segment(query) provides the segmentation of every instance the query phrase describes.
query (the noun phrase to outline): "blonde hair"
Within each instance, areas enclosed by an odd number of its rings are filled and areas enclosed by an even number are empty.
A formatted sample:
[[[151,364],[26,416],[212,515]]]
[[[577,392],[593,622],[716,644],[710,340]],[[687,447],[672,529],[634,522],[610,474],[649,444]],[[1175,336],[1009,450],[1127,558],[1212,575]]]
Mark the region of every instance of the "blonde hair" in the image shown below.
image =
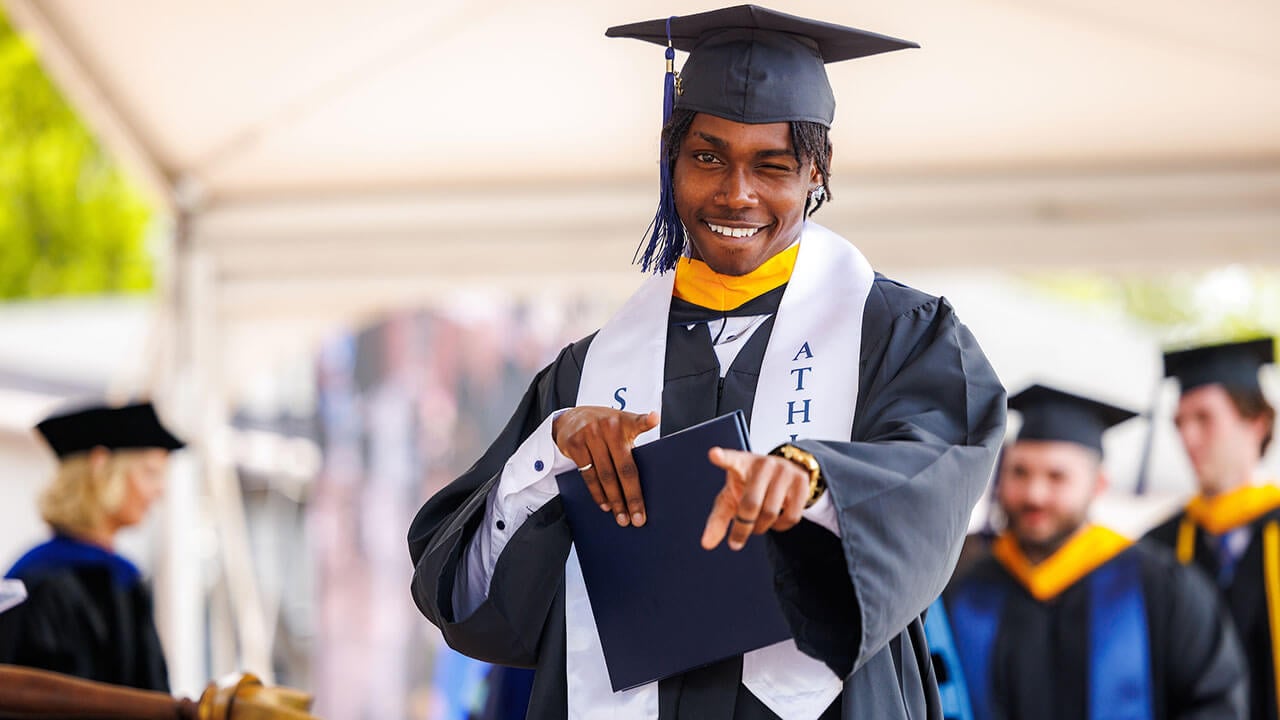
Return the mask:
[[[74,534],[81,534],[102,529],[110,517],[120,509],[127,494],[128,470],[137,460],[137,453],[129,451],[116,451],[110,453],[102,468],[95,473],[88,452],[78,453],[61,460],[52,481],[41,494],[38,500],[38,508],[41,516],[54,530]]]

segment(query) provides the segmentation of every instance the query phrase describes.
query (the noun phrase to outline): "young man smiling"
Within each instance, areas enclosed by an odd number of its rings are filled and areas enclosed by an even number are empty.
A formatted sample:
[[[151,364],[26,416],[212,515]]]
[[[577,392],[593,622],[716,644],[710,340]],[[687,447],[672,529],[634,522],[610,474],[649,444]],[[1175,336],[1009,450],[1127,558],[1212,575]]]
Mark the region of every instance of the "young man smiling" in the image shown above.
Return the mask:
[[[1274,341],[1267,339],[1200,347],[1165,354],[1165,374],[1179,379],[1181,394],[1174,420],[1198,482],[1199,492],[1182,511],[1150,533],[1152,539],[1175,549],[1180,562],[1197,565],[1216,580],[1225,597],[1249,659],[1251,691],[1251,719],[1273,720],[1279,716],[1276,673],[1280,670],[1280,488],[1259,476],[1259,465],[1274,433],[1275,412],[1263,395],[1258,376],[1260,367],[1274,361]]]
[[[1136,545],[1112,531],[1088,522],[1089,507],[1108,484],[1101,466],[1103,431],[1136,415],[1131,412],[1037,384],[1010,400],[1010,407],[1022,413],[1023,427],[1002,458],[996,494],[1008,526],[992,545],[991,553],[948,589],[945,600],[975,720],[1010,720],[1021,718],[1056,720],[1243,718],[1246,699],[1246,673],[1240,649],[1214,588],[1199,572],[1180,566],[1165,548]]]
[[[835,103],[823,64],[913,46],[905,41],[744,5],[702,14],[611,28],[609,36],[638,38],[691,52],[673,88],[674,109],[662,130],[663,194],[643,266],[657,271],[600,331],[568,347],[535,379],[505,430],[472,469],[423,505],[409,532],[415,602],[455,648],[484,660],[538,668],[529,713],[533,718],[941,718],[937,692],[920,617],[948,578],[972,507],[985,485],[1004,426],[1004,391],[973,338],[948,303],[880,277],[852,245],[806,218],[829,197],[830,127]],[[623,692],[612,692],[574,544],[557,491],[556,474],[578,467],[596,503],[621,526],[644,528],[649,517],[630,448],[734,410],[745,412],[756,453],[713,448],[709,457],[725,474],[724,488],[707,514],[701,548],[768,543],[778,601],[794,638]]]
[[[745,276],[799,240],[805,217],[805,201],[825,182],[813,157],[802,157],[794,148],[790,123],[746,124],[703,113],[682,110],[675,115],[668,143],[677,150],[674,169],[679,180],[675,185],[676,205],[690,241],[690,256],[722,275]]]

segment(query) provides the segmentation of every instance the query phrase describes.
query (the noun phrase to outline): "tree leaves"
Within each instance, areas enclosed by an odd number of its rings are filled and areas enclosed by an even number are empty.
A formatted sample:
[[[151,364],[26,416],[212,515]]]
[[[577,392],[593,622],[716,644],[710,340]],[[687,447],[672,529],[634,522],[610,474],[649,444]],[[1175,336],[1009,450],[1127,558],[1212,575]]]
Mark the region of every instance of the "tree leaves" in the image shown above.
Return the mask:
[[[153,287],[153,260],[146,246],[153,213],[149,203],[121,172],[44,73],[31,46],[0,15],[0,299],[37,298],[66,295],[145,291]]]
[[[1220,268],[1155,275],[1120,276],[1075,274],[1032,277],[1031,282],[1043,291],[1072,302],[1118,307],[1131,316],[1155,329],[1162,342],[1172,346],[1236,341],[1267,335],[1280,335],[1280,272],[1234,265]]]

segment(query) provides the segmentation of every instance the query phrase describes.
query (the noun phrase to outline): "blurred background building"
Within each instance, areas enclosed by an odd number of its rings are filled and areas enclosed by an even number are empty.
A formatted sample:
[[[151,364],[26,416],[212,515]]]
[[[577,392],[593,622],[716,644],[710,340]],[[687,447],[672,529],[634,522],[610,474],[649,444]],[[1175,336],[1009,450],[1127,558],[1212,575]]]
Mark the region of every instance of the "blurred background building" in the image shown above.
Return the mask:
[[[609,24],[711,8],[699,3],[331,2],[0,0],[0,286],[0,565],[43,536],[33,502],[53,463],[28,430],[51,407],[76,397],[150,395],[194,444],[175,464],[164,511],[123,548],[156,578],[159,621],[177,692],[195,693],[209,676],[242,667],[316,692],[318,713],[329,718],[457,718],[480,669],[455,661],[411,604],[405,530],[421,501],[471,463],[505,420],[528,381],[564,344],[593,330],[642,279],[629,261],[654,208],[661,49],[603,38]],[[1105,520],[1136,534],[1191,492],[1191,476],[1169,422],[1174,389],[1159,381],[1161,347],[1280,332],[1280,47],[1272,41],[1280,6],[1259,0],[1220,3],[1078,0],[919,0],[841,5],[804,0],[773,7],[918,40],[924,48],[830,69],[839,104],[834,130],[834,200],[816,218],[855,242],[880,271],[953,301],[1011,390],[1041,380],[1156,414],[1110,434],[1107,459],[1115,490],[1098,511]],[[1152,426],[1148,494],[1133,496]],[[1280,399],[1280,378],[1273,367],[1262,378],[1274,402]]]

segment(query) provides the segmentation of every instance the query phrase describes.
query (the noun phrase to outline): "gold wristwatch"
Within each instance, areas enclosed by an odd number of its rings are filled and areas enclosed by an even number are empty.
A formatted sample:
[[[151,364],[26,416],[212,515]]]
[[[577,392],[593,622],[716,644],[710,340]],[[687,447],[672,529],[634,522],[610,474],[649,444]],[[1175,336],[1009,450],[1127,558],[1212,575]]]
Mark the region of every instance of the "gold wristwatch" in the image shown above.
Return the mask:
[[[825,491],[826,486],[821,474],[821,468],[815,457],[810,453],[793,445],[783,444],[773,450],[770,454],[784,458],[798,464],[809,473],[810,481],[810,492],[805,507],[810,507],[818,501]]]

